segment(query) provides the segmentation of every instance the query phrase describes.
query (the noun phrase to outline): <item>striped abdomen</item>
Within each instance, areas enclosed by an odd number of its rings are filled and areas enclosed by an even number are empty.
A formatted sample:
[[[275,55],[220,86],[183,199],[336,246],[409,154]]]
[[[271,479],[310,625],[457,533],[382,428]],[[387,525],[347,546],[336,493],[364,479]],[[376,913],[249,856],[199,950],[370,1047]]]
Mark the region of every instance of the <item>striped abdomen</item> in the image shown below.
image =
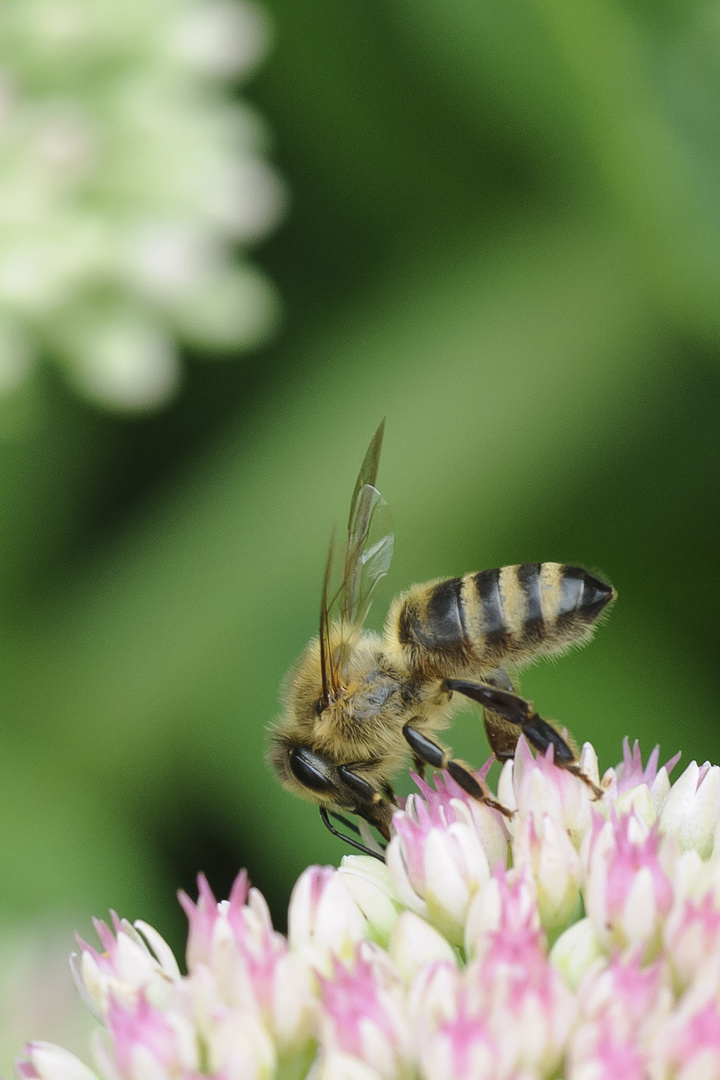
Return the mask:
[[[558,563],[546,562],[503,567],[414,587],[396,600],[391,613],[388,628],[403,649],[411,652],[413,666],[436,667],[443,672],[457,665],[477,665],[484,668],[520,664],[540,655],[561,652],[571,645],[588,639],[598,618],[615,596],[613,588],[581,568]]]

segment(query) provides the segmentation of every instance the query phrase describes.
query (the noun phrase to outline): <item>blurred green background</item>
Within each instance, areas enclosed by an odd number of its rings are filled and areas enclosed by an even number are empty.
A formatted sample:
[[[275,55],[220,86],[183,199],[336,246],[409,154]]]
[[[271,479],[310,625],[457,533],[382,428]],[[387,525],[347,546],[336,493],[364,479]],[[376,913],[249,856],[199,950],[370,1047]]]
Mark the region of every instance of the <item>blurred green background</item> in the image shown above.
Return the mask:
[[[414,581],[527,560],[564,560],[601,570],[618,588],[619,602],[591,648],[530,670],[521,684],[543,712],[596,744],[602,768],[618,763],[625,734],[684,758],[720,760],[718,685],[720,398],[720,7],[704,2],[506,0],[271,0],[275,48],[246,91],[274,132],[274,157],[292,192],[286,222],[253,256],[281,291],[286,315],[273,344],[240,359],[219,362],[188,354],[186,380],[174,403],[149,417],[113,417],[75,398],[51,367],[4,406],[6,435],[0,447],[0,660],[2,693],[0,902],[5,922],[70,912],[86,935],[91,913],[144,917],[181,948],[185,924],[173,895],[203,868],[220,896],[242,865],[268,898],[280,928],[293,880],[309,862],[339,862],[344,848],[323,830],[315,808],[284,793],[264,763],[265,725],[278,714],[281,678],[316,628],[323,566],[332,521],[344,522],[358,466],[379,419],[388,417],[379,483],[396,520],[396,556],[369,620],[379,628],[391,596]],[[488,755],[478,716],[468,711],[452,733],[455,751],[478,764]]]

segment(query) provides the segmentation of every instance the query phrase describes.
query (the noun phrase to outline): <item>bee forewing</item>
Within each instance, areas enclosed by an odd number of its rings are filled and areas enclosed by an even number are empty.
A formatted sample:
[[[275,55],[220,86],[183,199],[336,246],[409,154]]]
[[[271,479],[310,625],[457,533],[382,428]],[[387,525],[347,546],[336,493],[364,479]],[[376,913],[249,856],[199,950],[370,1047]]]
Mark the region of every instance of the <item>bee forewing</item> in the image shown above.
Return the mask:
[[[348,525],[348,531],[350,532],[359,496],[362,488],[368,485],[374,487],[376,482],[385,424],[384,418],[375,432],[364,458],[354,488],[350,506]]]
[[[364,485],[358,493],[350,522],[341,593],[341,612],[344,621],[354,625],[360,625],[364,622],[378,586],[387,573],[392,559],[394,540],[390,511],[385,501],[377,490],[370,485]]]

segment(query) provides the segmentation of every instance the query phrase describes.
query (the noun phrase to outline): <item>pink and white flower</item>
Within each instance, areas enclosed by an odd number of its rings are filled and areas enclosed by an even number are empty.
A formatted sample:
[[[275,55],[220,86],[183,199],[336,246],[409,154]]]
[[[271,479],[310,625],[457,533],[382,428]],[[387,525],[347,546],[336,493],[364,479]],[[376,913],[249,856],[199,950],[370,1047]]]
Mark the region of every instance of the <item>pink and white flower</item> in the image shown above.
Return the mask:
[[[597,829],[590,846],[588,877],[584,892],[586,908],[598,938],[609,948],[613,946],[623,949],[629,946],[641,946],[649,958],[658,950],[662,925],[673,904],[673,887],[659,857],[660,836],[655,828],[649,832],[634,812],[615,821],[608,821]]]
[[[20,1080],[97,1080],[96,1075],[73,1054],[62,1048],[47,1042],[35,1041],[26,1046],[24,1056],[16,1062],[16,1071]]]
[[[414,1043],[403,981],[387,954],[369,942],[358,947],[354,960],[348,967],[335,959],[330,978],[321,978],[321,996],[320,1043],[329,1054],[340,1052],[350,1055],[371,1066],[383,1080],[401,1080],[414,1074]]]
[[[307,962],[321,972],[329,972],[334,956],[349,961],[354,955],[356,945],[368,936],[368,922],[352,896],[343,877],[333,868],[315,866],[307,869],[299,878],[291,895],[288,916],[288,937],[290,947],[305,956]]]
[[[661,811],[659,827],[661,832],[676,836],[684,850],[696,850],[702,858],[707,858],[713,850],[716,831],[720,822],[720,767],[710,765],[707,761],[702,767],[692,761],[669,792]]]
[[[195,1027],[191,1016],[185,1015],[183,1008],[161,1009],[153,1005],[141,994],[132,1006],[111,1000],[107,1020],[113,1048],[112,1057],[100,1058],[106,1072],[114,1066],[124,1080],[144,1080],[151,1075],[161,1078],[180,1078],[199,1071],[200,1065]]]
[[[515,866],[525,868],[534,882],[540,921],[548,933],[563,928],[569,921],[580,900],[580,887],[582,879],[582,868],[580,858],[567,832],[560,822],[547,813],[539,817],[531,813],[519,821],[514,838],[513,849]]]
[[[516,757],[501,773],[500,796],[516,810],[511,822],[469,797],[448,777],[437,778],[434,788],[418,780],[418,791],[396,815],[385,866],[373,859],[350,855],[341,868],[311,867],[300,877],[291,896],[288,938],[274,930],[265,901],[241,873],[227,901],[218,902],[201,875],[197,902],[180,896],[189,921],[186,976],[160,935],[144,923],[96,923],[101,949],[82,942],[73,967],[81,992],[106,1029],[95,1045],[96,1073],[62,1049],[35,1041],[18,1064],[20,1080],[304,1080],[556,1080],[714,1080],[720,1072],[720,769],[692,764],[671,787],[668,766],[659,769],[656,751],[644,766],[637,746],[624,745],[622,764],[604,774],[599,800],[581,779],[554,766],[550,754],[534,757],[522,739]],[[598,785],[595,752],[583,749],[583,772]]]
[[[532,814],[538,818],[548,814],[552,820],[561,822],[574,846],[578,848],[591,823],[592,796],[589,787],[568,771],[554,765],[552,746],[545,754],[533,755],[525,739],[521,737],[518,742],[514,759],[507,761],[503,767],[498,787],[499,801],[517,811],[517,816],[509,826],[512,832],[519,821]],[[597,758],[591,746],[587,743],[581,752],[580,769],[594,784],[599,785]]]
[[[134,926],[112,913],[113,931],[106,923],[94,919],[94,926],[103,948],[102,953],[79,938],[80,954],[71,953],[70,964],[74,980],[85,1003],[100,1020],[106,1018],[111,998],[132,1005],[142,992],[151,1001],[160,1005],[169,999],[180,976],[179,968],[170,948],[161,936],[148,924],[138,921]]]
[[[720,970],[720,908],[717,897],[711,892],[706,892],[699,900],[691,897],[679,899],[666,921],[663,932],[665,951],[678,990],[683,991],[696,979],[709,964]]]
[[[491,859],[505,862],[507,843],[501,831],[502,823],[494,820],[498,813],[483,806],[483,829],[477,828],[477,820],[465,799],[451,795],[447,787],[434,792],[423,784],[423,790],[433,796],[427,800],[413,795],[408,797],[405,810],[398,811],[393,820],[395,834],[387,848],[386,859],[392,883],[401,902],[434,925],[454,944],[462,943],[464,925],[472,898],[491,877]]]

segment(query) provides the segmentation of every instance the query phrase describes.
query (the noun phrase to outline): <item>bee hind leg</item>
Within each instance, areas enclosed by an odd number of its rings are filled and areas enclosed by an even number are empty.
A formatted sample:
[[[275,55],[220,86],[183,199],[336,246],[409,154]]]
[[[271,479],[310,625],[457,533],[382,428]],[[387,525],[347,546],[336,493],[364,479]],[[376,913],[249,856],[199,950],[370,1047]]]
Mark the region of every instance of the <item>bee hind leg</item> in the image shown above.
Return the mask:
[[[603,791],[587,776],[581,771],[576,755],[561,734],[535,711],[531,703],[516,694],[491,686],[459,680],[447,680],[448,688],[459,692],[478,702],[492,714],[499,716],[503,724],[496,736],[491,722],[486,722],[486,729],[491,746],[497,757],[502,760],[512,756],[508,749],[506,724],[516,725],[535,749],[543,753],[552,745],[555,764],[574,774],[591,789],[596,799],[602,797]],[[498,741],[498,748],[493,744]]]
[[[403,726],[403,735],[410,746],[415,757],[434,768],[447,770],[451,776],[466,793],[507,817],[513,817],[513,812],[492,798],[484,787],[469,771],[464,765],[454,759],[437,743],[411,726],[410,721]]]

